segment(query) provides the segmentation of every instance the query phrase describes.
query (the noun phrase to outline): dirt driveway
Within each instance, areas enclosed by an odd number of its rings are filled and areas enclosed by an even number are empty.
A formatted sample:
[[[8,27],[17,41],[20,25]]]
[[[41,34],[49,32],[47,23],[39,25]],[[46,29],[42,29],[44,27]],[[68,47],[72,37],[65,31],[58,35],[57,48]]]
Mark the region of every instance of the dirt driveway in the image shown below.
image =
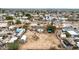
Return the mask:
[[[20,48],[21,50],[30,49],[36,50],[43,49],[41,50],[46,49],[61,49],[57,46],[61,44],[60,43],[59,41],[53,33],[49,34],[51,33],[38,33],[34,31],[27,31],[25,34],[28,38],[26,43],[21,45]],[[35,38],[36,36],[36,40]]]

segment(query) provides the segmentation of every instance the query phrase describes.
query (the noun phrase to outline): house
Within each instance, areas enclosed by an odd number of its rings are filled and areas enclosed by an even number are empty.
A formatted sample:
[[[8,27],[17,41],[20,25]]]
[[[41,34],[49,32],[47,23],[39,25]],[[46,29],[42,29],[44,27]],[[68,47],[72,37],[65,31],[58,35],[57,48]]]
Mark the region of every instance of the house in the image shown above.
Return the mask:
[[[17,41],[17,37],[13,37],[7,42],[9,43],[13,43],[16,39]]]
[[[56,21],[53,21],[53,26],[56,26],[56,28],[62,28],[62,21],[58,20],[54,20]]]
[[[4,40],[2,38],[4,37],[0,37],[0,41]]]
[[[79,49],[79,42],[77,42],[77,46]]]
[[[44,29],[43,28],[39,28],[38,27],[37,32],[44,32]]]
[[[38,25],[37,23],[31,23],[30,26],[31,30],[37,30],[35,29],[39,26]]]
[[[69,27],[73,25],[69,24],[63,23],[62,25],[63,29],[65,27]]]
[[[3,27],[5,28],[8,27],[8,23],[6,22],[2,22],[4,21],[0,22],[0,28],[4,28]]]
[[[72,37],[76,37],[79,36],[79,34],[74,31],[70,30],[72,31],[67,31]]]
[[[2,16],[0,14],[0,21],[3,21],[4,20]]]
[[[25,23],[31,23],[31,21],[30,20],[26,20]]]
[[[7,35],[7,32],[5,31],[1,31],[0,33],[0,37],[1,36]]]
[[[21,18],[24,20],[28,19],[28,17],[24,16]]]
[[[68,18],[60,17],[58,19],[63,21],[68,20]]]
[[[62,32],[69,36],[73,38],[74,40],[79,39],[79,31],[75,29],[72,27],[66,27],[62,29]]]
[[[35,27],[39,25],[36,23],[31,23],[30,25],[31,27]]]
[[[64,32],[74,30],[72,27],[64,27],[62,30],[62,32]]]
[[[45,15],[45,19],[48,21],[51,21],[53,19],[52,16],[48,15]]]
[[[14,30],[16,28],[15,25],[11,25],[10,27],[9,25],[9,30]]]

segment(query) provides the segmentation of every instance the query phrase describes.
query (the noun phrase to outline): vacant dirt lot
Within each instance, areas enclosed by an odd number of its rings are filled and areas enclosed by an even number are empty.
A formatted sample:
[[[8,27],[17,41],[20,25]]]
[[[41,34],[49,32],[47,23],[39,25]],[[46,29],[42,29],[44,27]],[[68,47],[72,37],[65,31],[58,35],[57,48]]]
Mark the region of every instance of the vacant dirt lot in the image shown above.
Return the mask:
[[[40,49],[61,49],[57,46],[61,44],[60,43],[59,41],[54,34],[50,33],[52,34],[48,33],[38,33],[34,31],[27,31],[25,34],[28,38],[26,43],[21,45],[20,48],[21,49],[23,50],[28,49],[37,49],[35,50]]]

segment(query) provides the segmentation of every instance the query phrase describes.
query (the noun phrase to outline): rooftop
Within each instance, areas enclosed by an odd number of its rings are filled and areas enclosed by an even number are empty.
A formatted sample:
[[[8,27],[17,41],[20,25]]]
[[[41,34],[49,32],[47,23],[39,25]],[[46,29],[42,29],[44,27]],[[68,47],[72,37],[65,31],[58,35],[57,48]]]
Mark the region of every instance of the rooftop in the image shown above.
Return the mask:
[[[74,31],[66,31],[69,33],[73,35],[79,35]]]

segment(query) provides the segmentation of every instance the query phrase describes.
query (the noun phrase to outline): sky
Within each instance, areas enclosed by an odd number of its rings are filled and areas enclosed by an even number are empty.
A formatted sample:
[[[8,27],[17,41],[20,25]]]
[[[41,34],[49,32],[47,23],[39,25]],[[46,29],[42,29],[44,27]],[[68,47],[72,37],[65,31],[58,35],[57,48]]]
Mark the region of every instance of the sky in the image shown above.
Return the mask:
[[[0,0],[0,8],[79,8],[79,0]]]

